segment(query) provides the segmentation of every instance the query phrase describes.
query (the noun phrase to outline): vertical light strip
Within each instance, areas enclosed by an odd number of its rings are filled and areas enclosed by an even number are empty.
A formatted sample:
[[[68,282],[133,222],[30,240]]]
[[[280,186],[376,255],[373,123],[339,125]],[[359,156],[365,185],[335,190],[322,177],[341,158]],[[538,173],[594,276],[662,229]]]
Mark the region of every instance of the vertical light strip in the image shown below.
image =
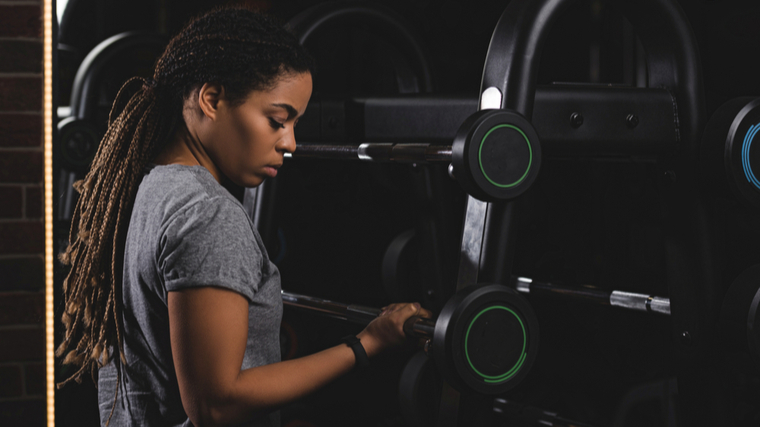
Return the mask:
[[[46,334],[46,380],[47,402],[47,427],[55,427],[55,408],[54,399],[55,395],[54,358],[54,316],[53,293],[53,194],[52,177],[53,173],[52,160],[53,97],[52,82],[53,60],[52,43],[53,20],[52,0],[43,0],[43,57],[44,71],[43,76],[44,86],[43,111],[44,123],[43,127],[44,141],[44,197],[45,215],[44,219],[45,231],[45,282]]]

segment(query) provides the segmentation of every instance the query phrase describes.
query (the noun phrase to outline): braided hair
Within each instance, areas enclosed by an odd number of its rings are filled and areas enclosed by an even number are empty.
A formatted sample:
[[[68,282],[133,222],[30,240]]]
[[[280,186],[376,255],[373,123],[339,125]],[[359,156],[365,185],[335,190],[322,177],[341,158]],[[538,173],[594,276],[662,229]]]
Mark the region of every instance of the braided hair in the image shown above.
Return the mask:
[[[108,128],[86,177],[74,185],[80,196],[73,216],[68,246],[59,259],[71,268],[63,284],[64,304],[62,319],[65,329],[63,340],[55,352],[58,357],[65,355],[63,363],[77,365],[79,370],[59,384],[59,388],[71,381],[80,382],[89,369],[93,377],[98,368],[112,361],[126,363],[123,355],[121,315],[121,287],[125,237],[138,186],[144,170],[183,121],[182,112],[185,100],[206,82],[220,84],[225,90],[225,96],[231,105],[241,105],[252,91],[272,88],[282,76],[313,71],[313,60],[307,55],[294,36],[272,19],[247,9],[238,7],[217,9],[195,19],[173,38],[158,61],[152,79],[132,78],[121,88],[112,107]]]

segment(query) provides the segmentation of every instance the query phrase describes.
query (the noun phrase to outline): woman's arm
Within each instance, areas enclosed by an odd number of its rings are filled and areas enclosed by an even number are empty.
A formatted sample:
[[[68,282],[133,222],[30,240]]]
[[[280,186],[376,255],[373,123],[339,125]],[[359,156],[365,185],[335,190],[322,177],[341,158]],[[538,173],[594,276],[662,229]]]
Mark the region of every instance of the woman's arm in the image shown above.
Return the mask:
[[[352,369],[355,363],[354,352],[346,345],[339,345],[305,357],[240,371],[246,346],[248,330],[248,301],[236,292],[220,288],[202,287],[169,292],[168,303],[172,352],[183,406],[193,424],[200,427],[238,423],[267,413],[317,390]],[[387,348],[404,343],[403,322],[413,315],[430,315],[416,304],[394,304],[358,335],[370,358]]]

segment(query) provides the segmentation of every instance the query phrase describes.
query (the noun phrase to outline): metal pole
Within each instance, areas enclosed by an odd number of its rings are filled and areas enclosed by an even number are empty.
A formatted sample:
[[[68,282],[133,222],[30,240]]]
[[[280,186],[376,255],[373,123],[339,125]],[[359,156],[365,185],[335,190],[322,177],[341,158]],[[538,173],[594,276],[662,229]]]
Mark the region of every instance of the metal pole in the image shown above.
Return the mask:
[[[304,295],[281,291],[283,304],[310,311],[331,317],[364,325],[368,324],[381,314],[381,310],[376,308],[358,305],[352,305],[340,303],[325,299]],[[406,321],[404,325],[404,331],[408,335],[420,338],[432,338],[435,327],[435,320],[416,316],[413,316]]]
[[[554,284],[523,277],[517,277],[514,286],[518,292],[550,297],[576,300],[640,311],[670,315],[670,299],[646,294],[614,290],[608,291],[595,288],[577,287]]]
[[[344,160],[358,160],[374,162],[415,163],[452,162],[452,147],[425,143],[364,143],[358,146],[315,144],[298,144],[294,153],[286,153],[285,158],[314,158]]]

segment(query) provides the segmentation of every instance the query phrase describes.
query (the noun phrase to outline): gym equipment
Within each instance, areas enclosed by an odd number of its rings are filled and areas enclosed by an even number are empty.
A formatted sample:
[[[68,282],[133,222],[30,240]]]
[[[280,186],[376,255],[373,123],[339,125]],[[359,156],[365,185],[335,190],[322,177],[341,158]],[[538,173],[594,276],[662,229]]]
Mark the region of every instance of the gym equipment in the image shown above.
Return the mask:
[[[477,282],[496,282],[516,286],[519,292],[585,301],[671,315],[674,341],[673,365],[681,387],[680,406],[687,424],[731,425],[735,407],[726,401],[739,394],[723,371],[729,363],[716,356],[727,350],[758,356],[756,271],[749,256],[731,262],[729,273],[722,272],[724,261],[709,237],[717,235],[706,200],[699,190],[707,186],[722,205],[749,213],[749,225],[753,227],[759,196],[756,134],[759,121],[756,97],[733,100],[713,114],[701,137],[704,111],[700,66],[693,35],[682,11],[673,0],[647,0],[622,6],[646,48],[648,73],[641,88],[611,86],[554,84],[535,88],[538,53],[555,18],[572,2],[567,0],[514,1],[505,12],[494,32],[479,97],[423,96],[385,96],[314,99],[298,128],[299,147],[294,157],[316,154],[330,143],[334,152],[349,151],[353,158],[363,149],[366,161],[421,164],[455,162],[455,138],[460,141],[459,166],[451,168],[454,176],[473,197],[468,200],[457,286],[462,290]],[[514,255],[521,248],[514,238],[521,201],[516,197],[528,188],[538,169],[518,163],[500,181],[491,170],[501,165],[482,165],[472,150],[488,149],[485,137],[473,138],[480,117],[473,116],[470,127],[459,127],[475,110],[509,108],[534,128],[544,160],[551,158],[638,161],[654,164],[663,181],[660,197],[669,298],[618,291],[604,291],[551,284],[512,275]],[[72,117],[60,123],[63,171],[60,186],[68,187],[97,145],[97,128],[78,121],[76,102],[89,103],[82,111],[96,111],[97,97],[73,95]],[[431,90],[432,81],[416,62],[424,50],[413,46],[395,66],[399,93]],[[473,415],[473,410],[442,384],[439,425],[461,425]],[[250,208],[262,235],[278,229],[267,226],[267,209],[273,209],[260,189]],[[474,177],[481,168],[481,181],[487,177],[502,185],[518,182],[519,191],[494,194]],[[73,208],[71,191],[63,193],[62,212]],[[426,242],[417,245],[424,255],[437,247]],[[438,287],[439,294],[448,296],[449,289]],[[337,22],[315,17],[311,22]],[[437,231],[452,229],[445,222]],[[514,149],[524,148],[518,137]],[[445,269],[428,269],[439,275]],[[720,334],[714,331],[718,317]]]
[[[281,292],[283,303],[288,306],[309,310],[330,317],[363,325],[370,323],[373,319],[380,315],[381,310],[376,308],[359,305],[351,305],[320,298],[283,291]],[[411,334],[415,334],[418,332],[404,329]]]
[[[394,48],[398,49],[401,57],[391,56],[400,93],[431,92],[433,87],[433,79],[428,55],[419,36],[414,30],[412,26],[407,24],[403,18],[392,10],[371,2],[353,1],[333,1],[316,5],[303,11],[291,19],[287,25],[297,36],[301,44],[308,46],[310,42],[329,29],[345,24],[355,28],[368,29],[384,40],[390,42]]]
[[[398,399],[401,411],[407,425],[433,427],[437,416],[437,400],[440,395],[442,386],[440,377],[437,373],[431,358],[424,351],[420,351],[409,359],[403,370],[399,380],[399,394]]]
[[[661,164],[679,176],[679,181],[669,187],[664,198],[668,210],[665,225],[669,247],[668,258],[670,272],[668,282],[671,302],[691,305],[689,310],[675,310],[671,316],[676,333],[698,330],[705,317],[698,304],[690,304],[701,298],[700,289],[711,286],[708,253],[694,253],[693,248],[706,246],[700,240],[708,235],[693,226],[700,223],[691,219],[700,214],[699,195],[692,190],[693,186],[694,147],[701,129],[704,115],[704,106],[698,50],[685,15],[675,2],[662,0],[621,3],[624,16],[629,20],[644,45],[648,70],[648,88],[666,88],[673,96],[678,119],[676,137],[681,150],[662,159]],[[481,83],[481,108],[496,108],[513,109],[532,120],[541,48],[553,23],[571,2],[561,0],[511,1],[501,17],[492,36]],[[517,244],[512,236],[517,225],[509,205],[516,202],[484,204],[471,198],[468,202],[464,228],[459,280],[460,287],[481,281],[502,283],[509,280]],[[684,395],[684,408],[696,420],[719,423],[718,412],[709,415],[709,405],[696,403],[710,395],[703,383],[693,387],[693,395]],[[695,378],[696,370],[681,369],[682,378]],[[692,359],[681,366],[704,366],[705,362]],[[585,120],[577,129],[583,129],[589,120]],[[687,353],[686,359],[695,354],[693,350]],[[457,425],[454,421],[438,425]],[[636,122],[625,120],[627,127]],[[449,415],[438,420],[457,418]]]
[[[71,189],[71,184],[84,176],[97,150],[105,130],[105,115],[98,109],[104,86],[112,93],[105,97],[112,100],[123,82],[109,74],[113,72],[114,64],[128,54],[139,58],[144,64],[136,64],[150,67],[163,50],[167,42],[165,38],[155,34],[143,32],[125,32],[108,38],[100,43],[86,56],[77,70],[72,89],[70,105],[68,109],[59,109],[59,114],[67,111],[67,116],[61,116],[61,121],[57,124],[58,136],[56,142],[56,150],[60,161],[59,185],[61,189],[62,201],[59,206],[58,219],[70,220],[75,206],[76,192]],[[129,68],[126,72],[135,73],[134,68]],[[149,70],[140,70],[145,75]],[[131,74],[122,77],[128,78]]]
[[[637,293],[614,290],[609,291],[588,287],[574,287],[546,282],[524,277],[516,277],[514,281],[516,290],[521,293],[580,301],[623,308],[633,310],[670,315],[670,302],[669,298]]]
[[[664,380],[642,384],[628,391],[622,398],[617,407],[613,427],[623,427],[629,424],[626,421],[630,419],[631,414],[641,410],[642,407],[647,408],[646,404],[649,403],[649,408],[654,407],[660,410],[650,418],[659,419],[658,425],[669,427],[675,427],[679,425],[677,413],[677,402],[678,388],[676,378],[668,378]]]
[[[478,102],[460,99],[437,101],[433,97],[405,100],[372,98],[330,103],[343,105],[344,117],[361,120],[336,138],[321,131],[296,135],[304,143],[300,153],[315,154],[320,148],[304,148],[325,141],[334,146],[366,144],[362,148],[365,159],[419,163],[442,160],[436,153],[444,152],[448,161],[447,146],[452,146],[453,175],[470,196],[466,204],[456,289],[461,290],[480,282],[509,283],[512,279],[519,196],[529,188],[539,168],[530,161],[530,155],[614,157],[655,162],[670,182],[661,194],[665,218],[662,225],[668,249],[667,255],[669,298],[675,303],[671,316],[677,345],[692,348],[679,350],[678,377],[686,386],[683,401],[691,421],[704,420],[720,424],[722,403],[711,407],[702,400],[719,401],[720,387],[711,388],[719,378],[698,373],[713,362],[705,349],[710,347],[706,329],[715,312],[709,308],[713,275],[708,231],[705,226],[702,196],[695,190],[696,144],[705,118],[702,84],[696,44],[683,11],[670,0],[649,0],[621,5],[624,14],[643,43],[648,71],[646,88],[605,88],[589,86],[535,88],[540,52],[551,26],[572,0],[515,0],[508,4],[494,31],[485,64]],[[477,396],[459,395],[443,384],[438,426],[451,426],[474,422]],[[665,299],[616,291],[603,295],[576,290],[575,296],[632,308],[665,312]],[[499,179],[492,165],[481,164],[487,134],[502,124],[510,124],[526,133],[523,142],[513,134],[500,136],[508,142],[501,145]],[[334,147],[321,151],[329,158],[359,157],[359,149]],[[519,124],[504,123],[494,117],[504,113],[521,120]],[[625,98],[642,100],[638,108],[623,108]],[[516,187],[498,193],[493,187],[512,185]],[[412,142],[428,146],[405,147],[400,142]],[[661,111],[654,118],[644,117],[648,111]],[[504,166],[511,155],[517,158],[514,165]],[[533,293],[550,292],[537,285]],[[465,117],[474,109],[489,110]],[[324,127],[320,124],[305,128],[312,131]],[[513,154],[520,147],[529,153]],[[457,113],[466,105],[470,112]],[[377,142],[397,145],[373,146]],[[560,295],[556,287],[549,293]],[[551,117],[543,124],[542,117]]]
[[[705,184],[720,197],[738,199],[742,205],[760,210],[760,142],[754,142],[760,129],[760,98],[750,97],[742,97],[728,101],[715,111],[708,122],[703,135],[700,160]]]
[[[529,122],[518,113],[500,110],[484,110],[466,119],[458,131],[451,147],[426,144],[403,144],[365,143],[357,147],[327,146],[301,146],[302,154],[297,150],[290,156],[339,158],[356,158],[367,161],[380,162],[386,161],[404,163],[450,162],[453,168],[452,174],[467,192],[480,200],[492,201],[517,197],[530,187],[537,175],[541,160],[541,150],[538,136]]]
[[[518,420],[525,423],[529,423],[528,425],[559,427],[594,427],[589,424],[568,419],[553,412],[507,400],[502,398],[495,398],[493,405],[493,411],[506,419],[511,421]]]
[[[412,296],[410,291],[415,283],[419,283],[420,279],[417,269],[419,258],[419,246],[417,243],[417,235],[416,230],[412,229],[399,234],[388,246],[383,256],[382,265],[382,281],[384,290],[391,300],[400,301],[419,300]]]
[[[82,173],[86,172],[97,150],[102,135],[92,122],[74,117],[67,117],[58,123],[57,128],[60,142],[57,147],[63,164],[70,170]]]
[[[724,344],[736,351],[749,352],[756,362],[760,362],[760,264],[756,264],[741,272],[732,283],[723,302],[719,325]]]
[[[537,175],[542,154],[561,156],[623,157],[637,159],[650,159],[674,152],[679,144],[672,94],[663,89],[639,89],[580,85],[572,86],[556,85],[537,89],[535,118],[530,123],[515,112],[489,110],[468,118],[468,112],[478,105],[477,100],[464,98],[421,97],[409,98],[368,98],[345,100],[338,103],[345,111],[342,115],[364,121],[342,135],[331,135],[332,144],[322,144],[321,125],[317,124],[298,130],[297,139],[301,142],[295,152],[286,156],[295,158],[352,159],[374,162],[415,163],[451,163],[453,175],[467,192],[480,200],[489,201],[515,198],[527,190]],[[318,116],[319,100],[309,104],[305,117]],[[585,118],[582,126],[575,126],[572,118],[581,110]],[[349,143],[356,140],[366,141],[357,146]],[[418,142],[372,142],[385,140]],[[342,139],[349,142],[337,143]]]
[[[307,48],[332,28],[343,26],[369,32],[392,48],[388,53],[396,84],[392,93],[406,94],[432,91],[434,87],[434,79],[430,59],[424,42],[412,25],[406,22],[404,18],[393,10],[374,3],[363,1],[330,1],[315,5],[299,13],[288,21],[287,26]],[[308,131],[320,134],[327,138],[339,137],[349,125],[350,116],[346,116],[342,103],[329,100],[320,101],[319,87],[315,87],[315,92],[310,103],[309,113],[299,121],[298,132]],[[276,180],[269,180],[256,188],[246,189],[244,196],[244,204],[267,246],[274,246],[273,207],[276,194]],[[320,65],[323,75],[326,65],[323,61]],[[367,76],[363,76],[353,80],[366,80]]]
[[[540,54],[550,28],[572,0],[516,0],[509,3],[494,30],[486,60],[478,100],[473,109],[492,111],[474,113],[455,133],[439,122],[463,123],[452,118],[464,102],[444,100],[445,107],[424,109],[436,101],[428,99],[400,101],[378,99],[358,100],[362,114],[354,115],[347,105],[345,116],[364,120],[347,129],[343,141],[331,141],[327,135],[316,133],[313,142],[330,141],[332,146],[391,141],[397,143],[372,160],[393,160],[394,150],[402,162],[428,162],[429,147],[404,147],[396,142],[406,141],[418,143],[443,142],[444,148],[435,147],[434,151],[443,151],[451,144],[454,176],[471,196],[467,201],[461,243],[457,290],[482,282],[507,283],[512,279],[513,258],[516,251],[516,212],[521,202],[517,197],[529,188],[538,166],[513,153],[520,140],[512,134],[501,155],[517,157],[516,165],[504,166],[509,157],[499,159],[500,179],[493,179],[493,166],[479,163],[486,136],[502,123],[492,117],[503,111],[526,122],[540,139],[540,148],[526,131],[527,152],[560,156],[621,157],[655,162],[668,181],[661,193],[669,301],[673,301],[672,322],[677,349],[677,374],[682,386],[682,409],[688,413],[685,423],[708,422],[715,425],[725,424],[725,399],[721,395],[725,383],[716,373],[705,373],[705,367],[716,365],[709,330],[717,312],[712,298],[716,293],[708,222],[703,198],[698,189],[698,143],[704,121],[704,99],[698,49],[685,15],[676,2],[668,0],[647,0],[619,5],[644,46],[647,66],[647,88],[626,88],[628,96],[645,98],[658,109],[670,112],[650,121],[640,109],[620,111],[621,93],[614,88],[560,87],[546,89],[561,91],[563,110],[546,125],[539,125],[540,99],[536,84]],[[443,384],[438,426],[449,426],[472,423],[477,412],[471,409],[478,397],[455,394]],[[619,290],[608,295],[585,295],[604,303],[665,312],[665,300],[647,295],[621,294]],[[594,114],[578,108],[566,108],[572,104],[597,105],[603,125],[595,126]],[[558,139],[578,136],[577,143],[552,146],[550,129],[558,129]],[[482,181],[494,187],[516,184],[512,191],[496,192]],[[602,143],[583,144],[584,139],[603,134]],[[637,136],[657,143],[630,144]],[[433,117],[443,109],[448,111],[437,120]],[[649,132],[642,132],[649,123],[655,124]],[[751,159],[749,168],[742,164],[742,171],[753,170]],[[378,148],[368,144],[363,150]],[[514,127],[524,130],[522,122]],[[392,110],[402,110],[395,117]],[[590,134],[579,136],[588,129]]]
[[[334,145],[298,145],[295,153],[285,153],[284,158],[291,158],[352,159],[373,162],[419,163],[446,162],[452,162],[452,146],[438,146],[431,144],[405,144],[383,143],[364,143],[358,146]]]
[[[429,351],[443,377],[460,391],[469,390],[488,395],[503,393],[519,384],[529,371],[537,353],[539,337],[538,322],[529,305],[513,290],[500,285],[481,284],[463,289],[455,294],[445,305],[435,321],[413,316],[403,325],[406,335],[431,339]],[[380,314],[379,309],[355,305],[347,305],[323,299],[282,291],[282,300],[286,305],[361,324],[367,324]]]
[[[548,156],[619,157],[629,159],[654,158],[675,152],[678,147],[678,130],[673,94],[662,88],[637,88],[605,85],[556,83],[536,87],[532,124],[541,139],[541,149]],[[318,155],[321,145],[355,146],[363,142],[424,143],[450,146],[459,127],[472,112],[478,110],[479,99],[473,95],[420,95],[331,98],[324,96],[311,100],[304,115],[295,131],[298,144],[294,157]],[[327,105],[336,116],[350,119],[350,125],[327,133],[330,117],[320,113]],[[573,117],[583,117],[583,123],[578,126]],[[331,153],[325,153],[322,157],[331,157]],[[631,121],[628,116],[636,118],[637,122]]]
[[[137,52],[143,56],[149,71],[153,64],[148,61],[154,61],[163,51],[168,41],[163,37],[154,33],[133,31],[115,35],[99,43],[85,58],[77,71],[73,86],[70,107],[72,116],[82,119],[95,119],[99,86],[103,84],[104,72],[111,62],[130,52]],[[113,87],[118,90],[122,82],[113,82],[119,87]]]

